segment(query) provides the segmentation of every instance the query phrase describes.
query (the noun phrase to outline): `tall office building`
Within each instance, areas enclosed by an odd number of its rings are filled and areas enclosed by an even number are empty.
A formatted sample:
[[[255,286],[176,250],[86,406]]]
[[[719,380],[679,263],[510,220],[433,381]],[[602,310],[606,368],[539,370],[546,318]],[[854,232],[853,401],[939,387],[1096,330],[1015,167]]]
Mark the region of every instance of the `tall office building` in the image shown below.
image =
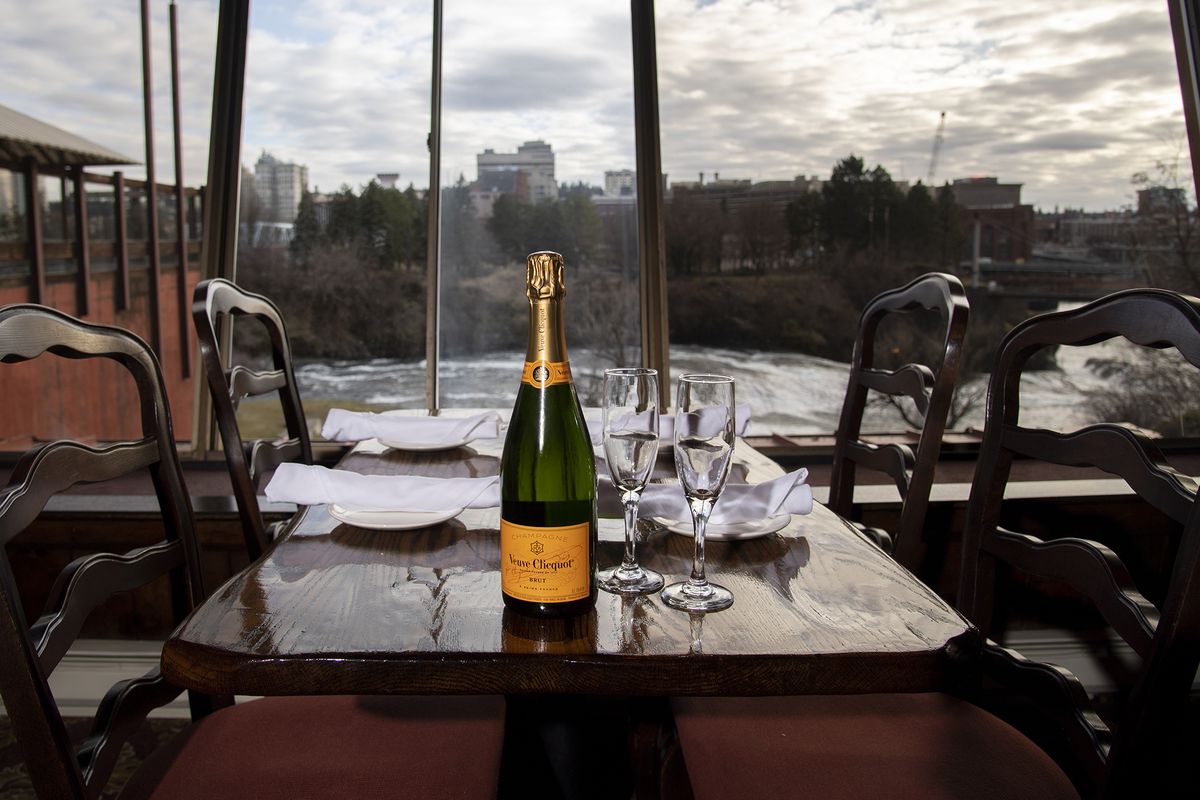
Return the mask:
[[[482,194],[494,193],[498,190],[504,192],[500,187],[514,187],[519,198],[531,202],[558,198],[558,188],[555,176],[555,157],[550,144],[540,140],[526,142],[519,146],[516,153],[497,153],[490,148],[477,155],[477,190]]]
[[[604,194],[609,197],[636,194],[636,174],[633,170],[624,169],[620,170],[609,170],[604,173]]]
[[[302,195],[307,189],[307,166],[279,160],[264,150],[255,165],[254,176],[254,188],[259,201],[264,221],[291,223],[295,220]]]

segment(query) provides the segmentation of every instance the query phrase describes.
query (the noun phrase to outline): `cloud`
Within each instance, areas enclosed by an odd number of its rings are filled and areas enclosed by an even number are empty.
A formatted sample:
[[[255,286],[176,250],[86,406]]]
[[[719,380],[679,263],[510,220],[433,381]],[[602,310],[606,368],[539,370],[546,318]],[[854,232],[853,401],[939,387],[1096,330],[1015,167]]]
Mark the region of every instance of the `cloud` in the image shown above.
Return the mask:
[[[741,0],[658,0],[656,14],[662,157],[672,181],[705,172],[761,180],[827,174],[836,162],[852,152],[904,179],[926,178],[939,111],[948,114],[936,181],[984,173],[1023,184],[1026,202],[1107,208],[1131,202],[1129,175],[1175,156],[1184,128],[1166,8],[1152,0],[1060,0],[1051,11],[1035,0],[876,0],[838,4]],[[263,149],[309,166],[311,182],[324,189],[363,184],[378,172],[400,171],[402,183],[428,184],[426,136],[429,129],[432,10],[426,0],[254,0],[248,57],[243,158],[249,165]],[[632,57],[627,3],[457,0],[444,8],[443,181],[475,176],[475,155],[487,147],[510,152],[526,140],[542,138],[555,147],[559,180],[601,183],[604,170],[634,166]],[[0,101],[142,160],[139,20],[135,3],[42,0],[34,13],[9,14],[0,35]],[[205,181],[217,0],[180,2],[186,175],[192,185]],[[152,5],[159,175],[172,175],[165,6]]]
[[[993,152],[998,154],[1046,151],[1063,151],[1080,152],[1106,149],[1110,141],[1106,136],[1086,131],[1066,131],[1036,136],[1032,136],[1022,140],[1002,143],[992,148]]]
[[[140,162],[145,160],[141,78],[140,15],[137,3],[89,3],[78,0],[46,0],[14,10],[16,0],[10,0],[0,32],[0,103],[97,142]],[[217,0],[192,0],[178,5],[185,182],[193,186],[206,181]],[[174,174],[171,111],[168,11],[164,3],[151,4],[151,44],[157,180],[172,183]],[[144,177],[144,167],[122,168],[131,177]]]
[[[606,83],[605,63],[599,58],[567,52],[530,52],[513,49],[500,49],[460,65],[445,77],[444,86],[445,103],[457,111],[481,111],[522,113],[530,110],[553,112],[570,93],[588,95],[601,93]]]
[[[849,4],[826,16],[807,12],[809,4],[783,9],[765,4],[721,4],[698,11],[679,0],[659,4],[659,58],[665,168],[676,176],[746,168],[745,177],[788,177],[796,173],[827,175],[834,162],[852,152],[884,166],[897,178],[926,178],[939,111],[948,111],[946,136],[935,180],[987,173],[1024,184],[1027,203],[1114,207],[1130,201],[1129,173],[1157,158],[1183,128],[1166,9],[1146,3],[1131,15],[1126,4],[1061,2],[1050,15],[1037,4],[962,2],[886,2]]]

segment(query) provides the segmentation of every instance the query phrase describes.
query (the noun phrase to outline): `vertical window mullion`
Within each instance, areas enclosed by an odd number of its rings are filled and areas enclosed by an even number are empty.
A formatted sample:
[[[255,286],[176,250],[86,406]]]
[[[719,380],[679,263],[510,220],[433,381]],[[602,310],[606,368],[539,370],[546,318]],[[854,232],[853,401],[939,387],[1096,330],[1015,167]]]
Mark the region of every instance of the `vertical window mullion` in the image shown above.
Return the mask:
[[[636,142],[637,187],[642,363],[660,373],[660,402],[665,406],[671,405],[668,340],[666,262],[663,184],[659,129],[656,51],[653,0],[631,0],[631,14]]]
[[[1196,197],[1200,199],[1200,181],[1196,165],[1200,163],[1200,7],[1195,0],[1173,0],[1168,5],[1182,96],[1182,104],[1189,143],[1189,149]]]
[[[234,281],[237,256],[238,217],[241,169],[240,162],[247,43],[250,19],[249,0],[222,0],[219,7],[207,182],[204,196],[201,253],[201,279],[221,277]],[[212,403],[199,361],[194,371],[194,389],[192,450],[198,456],[203,457],[217,449],[212,421]],[[231,345],[232,328],[226,323],[221,340],[223,351],[227,353]]]
[[[430,131],[428,139],[429,159],[429,187],[427,193],[427,217],[428,223],[427,244],[426,379],[426,406],[431,415],[439,411],[440,273],[441,199],[440,176],[441,146],[442,54],[443,35],[442,30],[442,0],[434,0],[433,21]]]

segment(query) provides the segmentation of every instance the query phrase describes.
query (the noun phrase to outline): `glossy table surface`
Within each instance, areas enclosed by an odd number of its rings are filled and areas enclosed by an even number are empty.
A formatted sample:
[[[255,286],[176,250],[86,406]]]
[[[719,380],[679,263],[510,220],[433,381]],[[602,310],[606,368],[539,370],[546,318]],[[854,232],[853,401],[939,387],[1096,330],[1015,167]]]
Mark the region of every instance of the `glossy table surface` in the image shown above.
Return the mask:
[[[956,660],[977,651],[978,633],[936,595],[819,503],[810,515],[794,517],[785,529],[755,540],[707,543],[708,577],[732,590],[736,601],[729,610],[694,616],[665,607],[657,594],[629,599],[601,591],[594,612],[569,621],[539,622],[505,611],[501,600],[498,543],[499,509],[468,510],[446,523],[414,531],[364,530],[336,522],[322,505],[302,509],[287,532],[263,558],[219,588],[170,638],[163,651],[163,674],[178,685],[211,693],[263,694],[398,693],[513,694],[543,692],[633,695],[737,695],[926,690],[943,686]],[[438,453],[412,453],[360,447],[343,459],[341,467],[362,473],[483,476],[499,473],[500,439]],[[691,568],[692,539],[643,521],[638,558],[671,581],[686,578]],[[624,535],[615,493],[602,476],[599,567],[619,562]],[[778,466],[739,440],[730,480],[754,483],[783,474]],[[674,479],[669,448],[660,457],[654,480]]]

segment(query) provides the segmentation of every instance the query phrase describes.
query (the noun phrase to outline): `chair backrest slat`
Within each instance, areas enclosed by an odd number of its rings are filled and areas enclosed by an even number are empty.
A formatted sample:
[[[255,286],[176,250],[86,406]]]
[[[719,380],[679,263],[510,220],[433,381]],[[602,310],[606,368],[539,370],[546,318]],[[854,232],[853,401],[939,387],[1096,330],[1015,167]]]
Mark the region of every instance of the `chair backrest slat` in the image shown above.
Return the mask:
[[[264,472],[290,460],[313,464],[312,448],[293,368],[290,346],[282,316],[277,307],[267,298],[244,290],[224,279],[211,279],[199,283],[194,291],[192,312],[208,386],[213,400],[213,413],[220,433],[248,552],[252,560],[262,554],[267,546],[267,533],[257,498],[257,489]],[[235,318],[255,319],[265,328],[270,342],[273,371],[256,371],[241,365],[224,366],[218,338],[219,321],[223,316],[228,322]],[[258,442],[247,442],[242,439],[236,415],[236,403],[244,397],[260,396],[276,392],[282,407],[287,433],[284,441],[264,447]]]
[[[49,444],[22,456],[12,474],[10,485],[0,491],[0,545],[6,544],[14,535],[27,527],[40,514],[51,497],[80,483],[102,482],[154,464],[158,458],[158,443],[153,439],[134,442],[120,442],[104,448],[93,448],[73,441],[61,441]]]
[[[229,390],[230,397],[235,401],[245,397],[253,397],[286,388],[287,384],[287,377],[284,370],[256,371],[241,365],[236,365],[228,372]]]
[[[0,363],[24,362],[48,354],[71,359],[104,358],[124,366],[137,386],[143,440],[92,448],[73,442],[54,442],[23,456],[0,495],[0,666],[0,691],[39,798],[94,798],[100,794],[113,768],[112,754],[145,717],[151,697],[164,703],[179,694],[178,688],[162,686],[154,693],[140,691],[138,703],[104,703],[94,723],[100,734],[89,748],[75,749],[48,683],[49,675],[80,631],[89,612],[109,597],[167,577],[172,616],[177,624],[204,595],[193,514],[176,452],[165,389],[157,360],[142,340],[122,329],[82,322],[53,309],[32,304],[0,307]],[[126,554],[94,554],[73,561],[54,584],[47,613],[29,627],[4,543],[28,527],[53,494],[77,483],[99,481],[147,468],[163,514],[164,541]],[[204,709],[208,701],[193,697],[194,708]]]
[[[965,289],[956,277],[942,273],[929,273],[873,299],[863,311],[853,352],[849,381],[837,430],[828,506],[846,518],[852,515],[856,466],[875,468],[874,449],[861,447],[860,433],[869,391],[912,399],[924,418],[914,458],[909,459],[889,457],[880,463],[905,498],[899,527],[895,533],[894,557],[902,564],[916,571],[923,555],[923,528],[935,470],[961,364],[969,312]],[[876,366],[876,333],[885,318],[920,311],[937,311],[944,326],[939,364],[933,365],[909,363],[887,371]]]
[[[1120,337],[1147,348],[1176,347],[1187,363],[1181,367],[1200,369],[1200,299],[1153,288],[1115,293],[1080,308],[1033,317],[1012,330],[1000,345],[989,387],[985,433],[968,506],[959,597],[962,609],[987,635],[992,632],[996,584],[1014,568],[1023,573],[1053,578],[1073,588],[1079,597],[1087,599],[1111,629],[1143,657],[1131,692],[1120,707],[1110,749],[1104,739],[1096,738],[1090,753],[1078,753],[1080,762],[1100,764],[1094,772],[1096,796],[1122,797],[1148,791],[1155,781],[1170,780],[1182,766],[1167,759],[1200,661],[1200,509],[1195,480],[1174,470],[1151,439],[1123,424],[1099,423],[1067,434],[1019,426],[1021,376],[1031,357],[1044,348],[1093,344]],[[1137,587],[1119,553],[1102,543],[1079,538],[1080,530],[1049,541],[1000,527],[1004,491],[1015,456],[1030,456],[1062,465],[1094,467],[1123,478],[1144,502],[1180,524],[1178,547],[1162,581],[1166,586],[1165,598],[1156,607]],[[1086,743],[1087,731],[1073,740]],[[1028,670],[1051,667],[1030,663]]]
[[[852,442],[847,445],[846,452],[858,465],[891,475],[902,500],[907,496],[909,489],[907,477],[912,471],[915,461],[911,448],[903,445],[877,445],[860,442]]]
[[[114,685],[103,699],[98,709],[90,733],[78,747],[79,762],[83,765],[83,774],[89,784],[94,784],[97,776],[109,776],[115,766],[123,745],[137,730],[139,722],[153,710],[169,703],[179,694],[179,690],[162,678],[157,665],[143,676],[124,680]]]
[[[5,644],[4,658],[0,658],[0,685],[7,715],[15,731],[19,731],[18,739],[29,773],[40,798],[83,798],[87,796],[82,774],[75,761],[76,753],[51,691],[42,672],[37,654],[32,646],[9,647],[8,643],[28,639],[22,611],[16,603],[17,595],[5,586],[0,595],[0,642]]]
[[[1091,707],[1088,692],[1078,678],[1065,668],[1030,660],[1014,650],[993,645],[983,651],[984,671],[1003,685],[1022,687],[1023,694],[1042,707],[1057,705],[1064,708],[1066,722],[1060,730],[1071,752],[1080,759],[1079,769],[1097,786],[1102,780],[1113,737],[1111,728]]]
[[[164,541],[123,554],[100,553],[76,559],[60,573],[51,592],[51,611],[43,614],[29,631],[47,675],[56,667],[78,635],[90,613],[116,593],[130,591],[149,583],[160,575],[183,566],[185,558],[182,544],[177,541]]]
[[[1158,447],[1148,438],[1121,424],[1099,423],[1065,434],[1054,431],[1007,426],[1004,440],[1006,448],[1014,454],[1066,466],[1092,466],[1124,479],[1140,497],[1181,524],[1187,520],[1196,496],[1197,484],[1194,479],[1179,472],[1168,464]]]
[[[905,396],[911,398],[921,414],[927,413],[935,378],[932,372],[927,366],[920,364],[908,364],[896,370],[862,369],[859,380],[867,389],[893,396]]]
[[[277,442],[256,441],[251,448],[250,467],[255,487],[258,488],[263,477],[281,464],[301,460],[303,456],[303,444],[295,439]]]
[[[998,528],[982,546],[986,551],[1028,574],[1067,582],[1092,601],[1096,609],[1133,649],[1143,657],[1148,654],[1160,615],[1157,608],[1141,594],[1124,564],[1111,549],[1095,542],[1071,537],[1048,541]]]

